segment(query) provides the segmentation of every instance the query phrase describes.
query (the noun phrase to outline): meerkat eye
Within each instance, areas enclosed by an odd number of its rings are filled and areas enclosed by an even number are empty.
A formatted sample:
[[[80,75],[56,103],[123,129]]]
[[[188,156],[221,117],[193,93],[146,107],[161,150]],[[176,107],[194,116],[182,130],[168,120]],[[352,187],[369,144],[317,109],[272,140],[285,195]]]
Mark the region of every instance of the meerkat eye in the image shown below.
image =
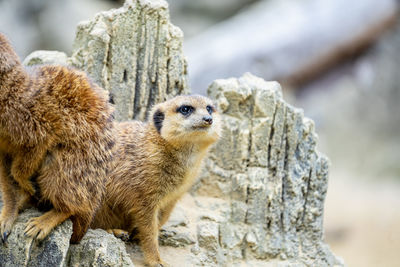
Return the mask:
[[[183,105],[177,108],[177,112],[181,113],[183,115],[187,116],[191,114],[194,110],[194,107],[186,105]]]
[[[206,108],[207,110],[210,115],[214,112],[214,108],[212,106],[208,105],[207,106]]]

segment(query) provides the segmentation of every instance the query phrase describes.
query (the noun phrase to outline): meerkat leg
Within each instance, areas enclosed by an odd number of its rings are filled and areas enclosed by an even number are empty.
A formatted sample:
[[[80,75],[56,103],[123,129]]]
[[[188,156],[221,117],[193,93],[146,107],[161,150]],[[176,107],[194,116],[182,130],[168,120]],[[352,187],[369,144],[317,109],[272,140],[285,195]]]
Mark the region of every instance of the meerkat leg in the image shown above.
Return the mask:
[[[43,160],[45,156],[46,151],[44,150],[33,149],[26,152],[22,155],[17,156],[13,161],[11,167],[11,173],[15,180],[18,182],[19,186],[33,196],[35,194],[35,190],[30,180],[31,177],[34,173],[39,167]]]
[[[168,220],[172,211],[175,206],[177,202],[177,198],[176,200],[172,200],[171,202],[167,203],[167,205],[159,211],[159,216],[158,214],[159,221],[158,228],[160,229]]]
[[[88,213],[86,214],[76,214],[71,217],[71,218],[73,225],[73,234],[72,234],[70,242],[74,244],[79,243],[87,231],[93,218],[92,213]]]
[[[18,190],[19,191],[18,195],[19,197],[17,201],[17,208],[18,212],[20,212],[26,209],[31,206],[30,203],[31,196],[24,190],[23,191],[20,187]]]
[[[18,186],[11,176],[10,173],[11,163],[11,159],[5,155],[1,155],[0,162],[0,181],[1,189],[2,193],[3,205],[0,216],[0,228],[1,238],[4,243],[7,239],[11,231],[13,225],[18,215],[18,198],[17,193],[19,189]]]
[[[17,219],[18,213],[28,207],[30,196],[26,194],[26,192],[20,188],[15,187],[13,191],[12,197],[6,195],[11,191],[3,191],[3,200],[4,204],[0,216],[0,226],[1,240],[6,244],[8,237],[10,234],[15,221]],[[18,194],[14,193],[18,192]]]
[[[139,240],[141,248],[143,252],[145,260],[145,263],[149,266],[153,267],[157,267],[166,266],[162,261],[160,257],[158,245],[158,211],[156,210],[154,211],[148,211],[140,218],[136,218],[137,220],[136,224],[138,232],[137,236]]]
[[[55,227],[63,222],[71,216],[71,214],[60,212],[54,209],[52,209],[41,216],[32,218],[28,221],[25,230],[25,235],[35,238],[39,240],[43,240]]]

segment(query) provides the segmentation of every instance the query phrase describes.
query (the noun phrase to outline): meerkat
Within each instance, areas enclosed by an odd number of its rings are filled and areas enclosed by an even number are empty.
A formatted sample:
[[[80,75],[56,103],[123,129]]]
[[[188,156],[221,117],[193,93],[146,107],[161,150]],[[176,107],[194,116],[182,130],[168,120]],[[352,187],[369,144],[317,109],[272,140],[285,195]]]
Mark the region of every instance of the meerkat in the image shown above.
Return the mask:
[[[39,240],[44,239],[53,228],[70,217],[73,225],[72,243],[80,242],[101,203],[105,189],[105,180],[108,170],[111,166],[114,146],[114,124],[112,116],[113,108],[108,102],[108,93],[90,81],[86,74],[70,67],[43,65],[29,69],[25,69],[5,36],[0,33],[0,182],[4,204],[0,216],[0,228],[2,241],[6,242],[19,211],[30,200],[38,206],[46,202],[50,208],[41,216],[33,218],[26,225],[25,234]]]
[[[221,128],[219,115],[212,101],[204,96],[179,96],[155,106],[150,113],[147,122],[134,121],[117,123],[116,127],[117,133],[117,153],[115,166],[107,180],[105,201],[92,223],[90,228],[102,228],[117,235],[126,232],[130,234],[135,233],[143,252],[146,264],[150,266],[162,266],[158,248],[158,232],[160,228],[167,220],[177,201],[193,184],[201,167],[202,160],[206,155],[211,145],[217,141],[220,135]]]

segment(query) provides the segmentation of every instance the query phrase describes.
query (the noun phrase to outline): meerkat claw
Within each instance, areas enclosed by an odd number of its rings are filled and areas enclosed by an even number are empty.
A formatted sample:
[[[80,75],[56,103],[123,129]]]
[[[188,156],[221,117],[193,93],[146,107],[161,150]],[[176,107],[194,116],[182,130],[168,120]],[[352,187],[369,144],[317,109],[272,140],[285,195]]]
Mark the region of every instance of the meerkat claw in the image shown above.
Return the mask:
[[[11,232],[9,231],[5,231],[7,232],[4,232],[2,237],[3,243],[6,243],[9,236]]]
[[[14,223],[15,219],[16,218],[10,217],[8,217],[8,218],[0,220],[0,226],[1,232],[0,230],[1,235],[0,236],[3,243],[6,243],[10,234],[11,234],[12,227]]]

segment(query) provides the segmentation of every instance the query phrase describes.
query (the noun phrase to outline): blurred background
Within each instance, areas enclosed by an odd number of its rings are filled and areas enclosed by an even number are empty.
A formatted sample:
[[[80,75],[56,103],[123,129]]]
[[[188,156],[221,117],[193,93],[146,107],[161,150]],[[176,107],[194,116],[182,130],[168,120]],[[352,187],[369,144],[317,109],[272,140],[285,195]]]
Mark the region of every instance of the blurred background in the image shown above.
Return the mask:
[[[306,115],[314,120],[319,138],[318,148],[331,159],[331,169],[325,216],[325,228],[326,240],[336,255],[342,256],[348,266],[400,266],[398,254],[400,250],[400,35],[399,0],[324,0],[168,0],[172,22],[183,30],[185,37],[184,48],[189,64],[190,85],[194,93],[205,94],[207,86],[215,79],[239,76],[248,71],[267,80],[279,80],[283,86],[285,100],[303,109]],[[97,0],[0,0],[0,30],[10,38],[20,56],[24,58],[34,50],[57,50],[70,53],[77,23],[93,17],[95,13],[122,5],[123,1]]]

